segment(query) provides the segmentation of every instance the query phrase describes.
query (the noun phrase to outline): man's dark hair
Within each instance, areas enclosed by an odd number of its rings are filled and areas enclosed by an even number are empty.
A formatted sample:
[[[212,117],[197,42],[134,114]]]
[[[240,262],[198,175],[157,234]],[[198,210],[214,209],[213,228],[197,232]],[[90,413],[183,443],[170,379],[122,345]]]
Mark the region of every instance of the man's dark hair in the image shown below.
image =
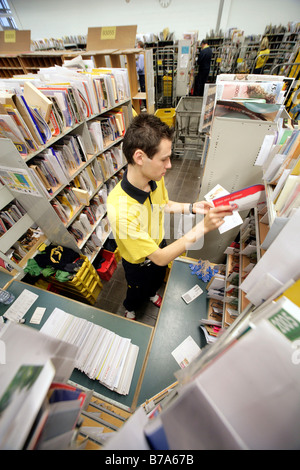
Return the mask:
[[[123,151],[128,163],[134,165],[133,156],[137,149],[141,149],[151,160],[156,153],[157,153],[161,140],[166,139],[172,141],[174,133],[174,129],[170,127],[155,115],[143,113],[135,117],[132,121],[125,134],[123,141]]]

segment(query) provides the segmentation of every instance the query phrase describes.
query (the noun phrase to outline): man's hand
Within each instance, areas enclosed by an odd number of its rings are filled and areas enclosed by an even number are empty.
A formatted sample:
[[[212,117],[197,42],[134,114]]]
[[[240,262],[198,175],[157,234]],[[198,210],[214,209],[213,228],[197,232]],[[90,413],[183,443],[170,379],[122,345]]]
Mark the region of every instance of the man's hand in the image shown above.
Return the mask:
[[[233,210],[231,206],[220,206],[218,207],[214,207],[210,209],[207,213],[204,218],[204,234],[216,229],[220,227],[224,222],[224,217],[232,215]]]
[[[194,226],[189,232],[185,234],[183,238],[185,239],[187,243],[194,243],[202,237],[209,232],[214,230],[220,227],[224,222],[224,217],[232,215],[233,210],[231,206],[221,206],[217,207],[213,207],[209,209],[203,219]]]
[[[202,214],[206,215],[210,209],[214,208],[214,206],[211,202],[203,201],[198,201],[193,204],[193,212],[196,214]]]

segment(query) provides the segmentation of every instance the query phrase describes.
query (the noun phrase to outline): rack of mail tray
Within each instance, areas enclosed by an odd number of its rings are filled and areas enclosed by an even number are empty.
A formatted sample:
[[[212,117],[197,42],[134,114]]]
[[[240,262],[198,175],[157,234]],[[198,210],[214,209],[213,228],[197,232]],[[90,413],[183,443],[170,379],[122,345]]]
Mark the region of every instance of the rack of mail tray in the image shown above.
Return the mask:
[[[73,316],[56,307],[43,326],[40,331],[45,334],[77,346],[78,350],[75,367],[85,374],[91,379],[96,380],[109,389],[123,395],[128,395],[139,350],[138,346],[131,344],[131,340],[120,336],[105,328],[79,317]]]

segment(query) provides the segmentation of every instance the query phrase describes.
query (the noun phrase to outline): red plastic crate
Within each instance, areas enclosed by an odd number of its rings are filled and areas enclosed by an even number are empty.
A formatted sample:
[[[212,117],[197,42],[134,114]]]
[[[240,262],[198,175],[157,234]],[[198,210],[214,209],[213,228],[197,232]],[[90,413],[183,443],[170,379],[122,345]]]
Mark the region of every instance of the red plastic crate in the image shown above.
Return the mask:
[[[102,280],[109,280],[111,277],[117,266],[117,261],[116,261],[114,253],[103,249],[100,253],[100,256],[105,259],[101,265],[101,267],[96,270]]]

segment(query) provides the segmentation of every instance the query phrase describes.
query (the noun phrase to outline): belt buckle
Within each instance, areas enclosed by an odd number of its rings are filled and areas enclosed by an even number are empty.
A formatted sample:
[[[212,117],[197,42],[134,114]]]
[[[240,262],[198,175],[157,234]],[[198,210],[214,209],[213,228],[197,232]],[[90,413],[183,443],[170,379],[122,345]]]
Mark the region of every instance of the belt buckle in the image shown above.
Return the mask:
[[[142,263],[141,262],[141,266],[146,266],[150,264],[151,262],[152,261],[148,259],[144,259],[146,260]]]

